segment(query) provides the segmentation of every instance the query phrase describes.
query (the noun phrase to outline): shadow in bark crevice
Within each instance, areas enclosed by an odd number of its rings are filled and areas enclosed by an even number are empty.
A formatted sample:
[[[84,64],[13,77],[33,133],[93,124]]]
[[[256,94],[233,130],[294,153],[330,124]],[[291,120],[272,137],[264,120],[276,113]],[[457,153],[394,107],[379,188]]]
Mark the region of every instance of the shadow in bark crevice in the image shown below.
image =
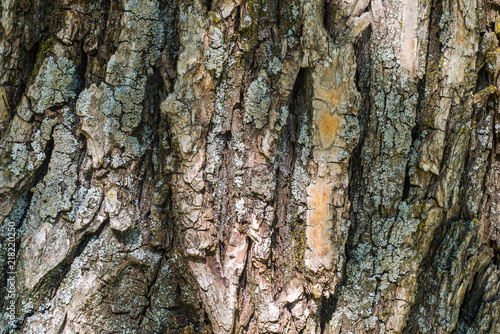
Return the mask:
[[[320,319],[320,334],[327,333],[325,330],[327,328],[328,324],[336,310],[338,298],[340,294],[340,287],[339,289],[336,288],[336,293],[327,297],[323,295],[321,300],[320,311],[319,321]]]
[[[360,136],[358,145],[353,150],[349,162],[348,170],[349,176],[349,186],[347,190],[348,196],[351,203],[349,217],[351,224],[349,228],[347,240],[345,248],[345,263],[342,269],[343,274],[342,279],[339,283],[338,288],[342,286],[347,279],[345,276],[345,266],[352,257],[351,254],[355,247],[355,235],[358,228],[357,219],[358,210],[363,207],[362,200],[364,192],[363,175],[364,173],[362,161],[362,152],[368,127],[368,122],[370,115],[371,106],[370,95],[371,69],[370,62],[371,58],[370,51],[371,38],[372,30],[370,25],[360,36],[354,45],[354,49],[356,58],[356,66],[355,83],[357,91],[360,93],[361,97],[360,109],[358,118],[360,126]]]
[[[43,181],[44,178],[48,171],[48,167],[51,159],[52,158],[52,154],[54,147],[54,141],[51,136],[51,138],[47,143],[44,151],[45,157],[45,158],[42,163],[35,172],[32,180],[30,188],[31,188],[35,187],[38,183]]]
[[[492,75],[487,72],[486,66],[482,66],[477,75],[476,85],[473,93],[477,93],[486,88],[489,87],[492,81]]]
[[[58,274],[54,277],[54,286],[50,289],[51,293],[51,298],[53,298],[62,282],[65,279],[71,268],[71,266],[75,259],[81,255],[89,243],[93,238],[98,239],[102,233],[105,227],[109,225],[109,219],[105,219],[94,233],[85,233],[81,238],[78,245],[72,253],[68,257],[68,259],[61,264]],[[49,291],[49,289],[46,290]]]
[[[162,267],[165,263],[166,257],[166,251],[164,251],[156,269],[154,273],[153,278],[149,283],[147,289],[147,294],[146,296],[147,300],[147,304],[143,309],[139,317],[140,318],[138,326],[138,327],[142,332],[142,324],[146,316],[147,311],[151,308],[151,303],[152,289],[156,283],[158,279],[160,271]]]
[[[477,316],[480,310],[482,302],[482,298],[485,291],[484,286],[486,282],[481,279],[484,275],[488,267],[487,267],[481,272],[476,273],[471,285],[468,288],[466,294],[465,292],[464,300],[460,308],[456,330],[455,329],[454,333],[467,333],[467,329],[471,328],[473,322]]]

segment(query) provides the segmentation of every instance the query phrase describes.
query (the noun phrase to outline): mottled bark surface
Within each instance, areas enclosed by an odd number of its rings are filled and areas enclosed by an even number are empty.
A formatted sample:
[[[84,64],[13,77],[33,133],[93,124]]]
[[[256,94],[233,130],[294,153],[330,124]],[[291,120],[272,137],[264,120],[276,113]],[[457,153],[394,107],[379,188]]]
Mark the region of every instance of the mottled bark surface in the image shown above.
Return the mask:
[[[500,2],[493,0],[287,0],[91,0],[2,0],[0,36],[0,282],[0,333],[214,333],[218,334],[289,333],[317,334],[356,333],[500,333]]]

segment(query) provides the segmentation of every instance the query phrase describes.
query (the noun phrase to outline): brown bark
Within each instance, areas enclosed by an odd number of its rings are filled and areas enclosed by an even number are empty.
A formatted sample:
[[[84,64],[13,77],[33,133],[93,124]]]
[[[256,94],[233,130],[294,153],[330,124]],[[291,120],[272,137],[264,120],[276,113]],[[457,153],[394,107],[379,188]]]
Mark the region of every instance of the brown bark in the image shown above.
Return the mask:
[[[3,0],[1,4],[0,55],[0,229],[1,333],[305,333],[500,333],[500,160],[499,139],[500,5],[494,1],[270,0],[193,0],[47,1]]]

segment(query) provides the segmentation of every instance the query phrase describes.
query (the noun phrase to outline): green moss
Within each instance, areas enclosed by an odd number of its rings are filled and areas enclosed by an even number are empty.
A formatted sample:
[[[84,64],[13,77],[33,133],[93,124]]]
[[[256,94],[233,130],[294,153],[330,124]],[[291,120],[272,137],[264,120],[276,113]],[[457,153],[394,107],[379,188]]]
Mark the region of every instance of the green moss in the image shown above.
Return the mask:
[[[27,83],[28,88],[34,81],[37,75],[44,60],[48,55],[50,51],[55,44],[54,33],[56,29],[55,25],[60,22],[60,18],[63,11],[63,6],[62,2],[56,1],[48,2],[45,8],[49,7],[48,8],[44,16],[44,20],[39,24],[45,28],[45,36],[40,44],[36,57],[35,64]]]
[[[241,21],[239,32],[240,34],[240,40],[245,51],[249,51],[257,45],[258,41],[258,27],[259,17],[259,9],[257,8],[254,0],[250,0],[248,3],[246,14],[242,16]]]
[[[50,33],[41,43],[36,56],[35,64],[27,83],[27,87],[31,86],[34,82],[39,72],[45,58],[49,55],[51,50],[55,43],[55,39],[54,38]]]
[[[427,118],[426,119],[424,123],[427,128],[433,128],[435,119],[435,114],[433,113],[429,113]]]
[[[281,6],[280,14],[280,25],[279,27],[281,35],[284,36],[288,35],[290,33],[297,34],[300,27],[300,14],[299,16],[300,9],[300,5],[298,0],[290,0],[285,2],[286,4]],[[338,7],[336,4],[335,6],[337,9]]]
[[[423,233],[425,231],[426,227],[426,221],[423,219],[421,219],[418,226],[417,227],[417,232],[419,233]],[[418,243],[417,246],[418,248]]]

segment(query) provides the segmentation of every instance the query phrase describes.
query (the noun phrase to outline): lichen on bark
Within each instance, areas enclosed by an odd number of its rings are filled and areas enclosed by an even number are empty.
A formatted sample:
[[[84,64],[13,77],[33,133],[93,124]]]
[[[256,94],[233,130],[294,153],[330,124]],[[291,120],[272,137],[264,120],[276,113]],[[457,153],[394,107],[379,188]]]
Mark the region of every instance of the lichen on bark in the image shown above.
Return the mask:
[[[142,0],[45,1],[3,0],[0,9],[0,286],[11,286],[8,240],[16,239],[16,293],[13,322],[8,293],[0,289],[0,333],[200,333],[233,334],[276,333],[330,334],[337,333],[496,333],[500,331],[500,203],[499,38],[500,6],[497,1],[351,0],[213,0]]]

